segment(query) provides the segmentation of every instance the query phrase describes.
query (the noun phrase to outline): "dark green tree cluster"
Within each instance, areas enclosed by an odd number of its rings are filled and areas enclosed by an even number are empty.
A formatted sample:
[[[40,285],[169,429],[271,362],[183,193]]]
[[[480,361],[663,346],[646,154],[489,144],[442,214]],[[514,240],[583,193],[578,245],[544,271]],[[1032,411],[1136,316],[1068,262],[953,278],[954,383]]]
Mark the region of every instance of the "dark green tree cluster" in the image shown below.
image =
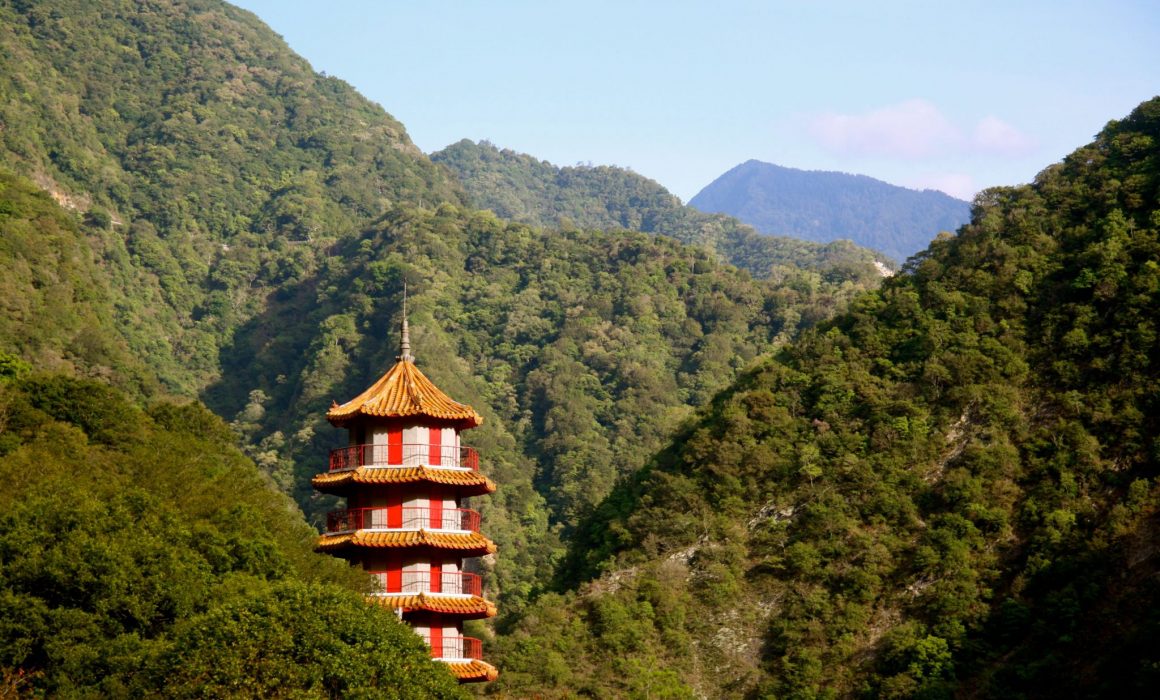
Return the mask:
[[[969,203],[935,190],[919,191],[897,186],[866,176],[838,172],[806,171],[750,160],[735,167],[716,179],[690,200],[689,205],[705,212],[716,212],[733,216],[763,232],[820,242],[848,239],[902,261],[925,249],[938,232],[956,230],[970,219]]]
[[[295,508],[233,445],[234,435],[223,422],[200,405],[161,403],[144,412],[108,385],[56,375],[27,375],[27,368],[6,355],[0,380],[0,611],[0,668],[11,691],[51,697],[460,697],[455,679],[428,655],[421,641],[388,611],[365,603],[366,580],[340,561],[310,551],[314,533]]]
[[[1160,562],[1154,551],[1160,528],[1160,265],[1160,102],[1157,97],[1024,187],[989,189],[976,200],[971,224],[911,260],[902,274],[854,302],[848,312],[803,335],[721,394],[648,467],[621,483],[575,535],[561,577],[563,593],[543,597],[501,631],[498,661],[508,671],[493,692],[649,696],[631,683],[630,668],[648,667],[667,693],[764,697],[1149,697],[1160,680]]]
[[[844,241],[821,243],[785,237],[784,232],[761,230],[778,235],[762,235],[731,216],[705,213],[682,202],[658,183],[624,168],[605,166],[560,167],[508,149],[501,150],[489,143],[463,140],[431,155],[433,161],[449,167],[462,183],[473,206],[491,210],[503,218],[540,227],[639,231],[663,235],[713,251],[723,260],[760,278],[775,276],[785,266],[815,270],[827,275],[844,274],[854,279],[878,275],[873,264],[876,259],[888,262],[886,257]]]

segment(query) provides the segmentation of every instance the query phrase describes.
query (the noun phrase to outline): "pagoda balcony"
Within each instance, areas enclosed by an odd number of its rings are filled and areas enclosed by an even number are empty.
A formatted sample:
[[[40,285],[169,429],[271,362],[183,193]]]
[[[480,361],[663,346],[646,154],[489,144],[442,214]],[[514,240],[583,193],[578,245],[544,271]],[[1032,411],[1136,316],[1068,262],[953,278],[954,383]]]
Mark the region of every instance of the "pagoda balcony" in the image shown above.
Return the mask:
[[[481,577],[476,574],[461,572],[445,572],[432,576],[431,571],[403,571],[399,572],[381,571],[371,571],[371,575],[376,579],[377,585],[376,592],[382,595],[431,593],[449,595],[465,595],[482,596]]]
[[[478,511],[462,508],[396,507],[355,508],[331,511],[327,516],[327,532],[332,533],[359,530],[416,530],[420,529],[435,530],[479,532],[481,517]]]
[[[465,659],[482,660],[482,641],[476,638],[466,637],[444,637],[436,645],[428,641],[431,651],[432,658],[438,660],[449,660],[453,661]]]
[[[451,447],[421,443],[419,444],[369,444],[355,445],[331,450],[329,460],[329,471],[335,471],[360,467],[411,467],[428,466],[442,468],[464,469],[479,471],[479,460],[477,451],[470,447]]]

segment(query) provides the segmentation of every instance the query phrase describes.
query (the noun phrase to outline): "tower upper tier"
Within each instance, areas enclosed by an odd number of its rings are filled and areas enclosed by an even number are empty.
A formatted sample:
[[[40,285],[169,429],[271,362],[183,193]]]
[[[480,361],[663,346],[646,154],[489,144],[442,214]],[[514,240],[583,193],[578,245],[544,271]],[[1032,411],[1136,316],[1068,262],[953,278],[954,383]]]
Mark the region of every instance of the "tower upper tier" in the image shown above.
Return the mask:
[[[360,417],[386,419],[417,417],[428,417],[440,422],[450,423],[459,430],[477,427],[484,420],[471,406],[454,401],[431,382],[415,365],[410,346],[409,327],[406,312],[406,299],[404,295],[404,302],[400,350],[396,363],[377,382],[353,399],[340,405],[335,403],[327,413],[327,418],[335,427],[346,427]]]
[[[335,403],[327,413],[327,419],[337,427],[345,427],[358,417],[385,418],[427,417],[441,421],[450,422],[460,429],[472,428],[481,424],[483,419],[471,406],[454,401],[431,382],[415,365],[410,356],[404,356],[370,387],[353,399],[342,404]]]

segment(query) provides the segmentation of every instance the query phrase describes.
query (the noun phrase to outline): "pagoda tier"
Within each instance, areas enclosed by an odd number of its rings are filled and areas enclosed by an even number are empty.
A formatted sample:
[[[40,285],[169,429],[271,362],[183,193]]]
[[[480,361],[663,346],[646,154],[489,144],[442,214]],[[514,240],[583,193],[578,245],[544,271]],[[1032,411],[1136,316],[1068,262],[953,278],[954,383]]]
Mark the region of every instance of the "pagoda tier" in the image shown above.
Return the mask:
[[[498,673],[497,669],[489,664],[480,660],[472,660],[468,662],[449,662],[448,667],[461,683],[474,682],[487,682],[496,680]]]
[[[461,595],[421,592],[417,594],[394,594],[382,593],[376,594],[374,601],[381,606],[403,611],[404,615],[418,611],[459,616],[463,619],[476,619],[492,617],[497,614],[496,605],[477,595]]]
[[[447,533],[424,530],[399,532],[358,530],[353,532],[337,534],[327,534],[320,537],[316,546],[317,551],[331,551],[359,547],[382,548],[400,548],[425,547],[442,551],[452,551],[463,557],[477,557],[496,552],[497,548],[493,542],[479,533]]]
[[[482,660],[482,642],[463,635],[463,620],[494,617],[497,607],[483,597],[480,575],[464,570],[464,559],[495,553],[496,545],[480,532],[481,513],[466,506],[468,498],[493,493],[497,486],[480,472],[477,451],[460,444],[460,431],[481,425],[482,419],[471,407],[452,400],[419,371],[410,352],[407,322],[404,315],[401,353],[396,364],[363,393],[343,404],[335,404],[326,415],[333,425],[349,430],[349,446],[331,450],[328,471],[313,478],[314,489],[347,498],[347,508],[328,513],[326,532],[320,536],[315,549],[339,556],[371,573],[377,589],[369,598],[373,603],[392,609],[428,643],[433,658],[443,662],[461,682],[495,680],[499,671]]]
[[[327,413],[328,420],[337,427],[348,427],[361,418],[381,418],[396,419],[414,417],[425,419],[423,423],[446,422],[459,429],[477,428],[484,419],[469,406],[453,400],[435,386],[414,364],[408,346],[395,365],[374,384],[361,394],[342,405],[335,404]]]
[[[312,480],[313,489],[322,492],[343,496],[370,486],[426,483],[456,487],[459,495],[466,497],[493,493],[496,489],[494,482],[476,470],[433,467],[428,465],[412,466],[395,465],[384,462],[380,464],[370,463],[347,467],[334,468],[328,473],[316,475]],[[360,445],[353,448],[342,448],[332,452],[346,452],[352,449],[365,452],[374,445]],[[332,453],[331,464],[336,463]]]

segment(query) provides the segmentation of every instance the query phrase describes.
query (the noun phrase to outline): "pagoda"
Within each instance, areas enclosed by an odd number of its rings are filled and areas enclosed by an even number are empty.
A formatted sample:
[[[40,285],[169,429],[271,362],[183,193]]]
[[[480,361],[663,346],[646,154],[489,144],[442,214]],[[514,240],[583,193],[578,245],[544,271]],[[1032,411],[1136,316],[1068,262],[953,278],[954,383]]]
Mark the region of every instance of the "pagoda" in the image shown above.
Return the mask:
[[[454,401],[434,385],[416,366],[411,351],[404,301],[401,347],[396,363],[367,390],[344,404],[334,404],[326,415],[333,426],[348,430],[349,446],[330,451],[329,472],[313,477],[314,489],[347,498],[347,508],[328,513],[326,532],[320,536],[317,548],[361,566],[377,580],[373,602],[392,609],[426,641],[434,659],[445,662],[460,682],[491,681],[499,675],[495,667],[481,660],[481,641],[463,635],[463,621],[495,616],[497,607],[482,596],[480,575],[465,570],[464,560],[494,552],[497,546],[480,532],[480,513],[467,507],[466,499],[495,492],[496,485],[479,471],[478,452],[460,443],[460,432],[481,425],[482,417],[469,406]]]

